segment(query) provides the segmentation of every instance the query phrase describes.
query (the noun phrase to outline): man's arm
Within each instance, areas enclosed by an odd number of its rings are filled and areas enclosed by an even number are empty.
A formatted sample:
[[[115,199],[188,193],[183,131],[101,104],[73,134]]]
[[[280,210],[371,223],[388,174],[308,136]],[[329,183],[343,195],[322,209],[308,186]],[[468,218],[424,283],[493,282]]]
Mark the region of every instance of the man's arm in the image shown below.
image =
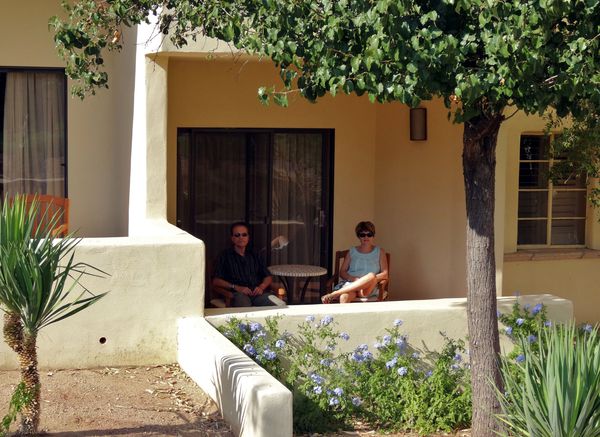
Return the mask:
[[[252,295],[252,291],[247,287],[240,286],[219,277],[215,277],[212,281],[213,286],[216,286],[247,295]]]

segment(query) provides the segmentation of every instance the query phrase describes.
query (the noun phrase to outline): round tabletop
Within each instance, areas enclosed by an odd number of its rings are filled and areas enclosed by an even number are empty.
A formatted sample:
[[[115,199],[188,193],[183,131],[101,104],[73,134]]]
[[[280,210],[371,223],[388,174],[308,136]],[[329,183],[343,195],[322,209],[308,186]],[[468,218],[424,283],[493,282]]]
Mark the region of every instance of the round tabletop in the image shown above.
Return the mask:
[[[322,276],[327,274],[327,270],[323,267],[312,265],[290,264],[286,265],[274,265],[267,268],[271,274],[279,276],[294,277],[315,277]]]

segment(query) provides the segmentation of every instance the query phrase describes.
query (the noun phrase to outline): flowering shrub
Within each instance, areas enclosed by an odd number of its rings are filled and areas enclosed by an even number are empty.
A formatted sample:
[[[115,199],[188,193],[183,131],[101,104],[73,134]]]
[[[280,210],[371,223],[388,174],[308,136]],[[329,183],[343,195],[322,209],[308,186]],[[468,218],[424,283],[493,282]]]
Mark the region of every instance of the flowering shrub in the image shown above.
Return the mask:
[[[523,360],[523,352],[520,339],[523,338],[532,345],[532,349],[536,350],[538,346],[537,343],[539,330],[550,327],[552,322],[547,321],[546,314],[546,309],[540,302],[532,307],[528,304],[521,306],[517,298],[510,313],[506,314],[498,313],[498,320],[505,325],[501,332],[510,337],[515,346],[513,350],[508,354],[508,358],[518,362]]]
[[[351,422],[358,419],[384,430],[416,430],[423,433],[439,430],[448,431],[469,425],[471,412],[468,367],[463,361],[464,343],[446,338],[443,350],[439,353],[429,352],[423,355],[409,344],[407,337],[401,333],[402,321],[396,320],[383,337],[378,337],[373,345],[359,344],[350,353],[340,353],[337,343],[350,341],[349,334],[335,330],[336,323],[331,316],[325,316],[319,320],[309,315],[298,327],[297,334],[280,333],[275,319],[266,319],[267,328],[233,318],[220,330],[248,355],[285,383],[294,394],[294,428],[296,432],[320,432],[349,426]]]
[[[287,334],[279,335],[278,318],[267,318],[265,322],[266,327],[257,322],[253,322],[243,321],[234,317],[230,317],[226,325],[219,328],[220,332],[223,334],[250,357],[276,378],[280,379],[283,372],[280,352],[284,349],[286,344]]]

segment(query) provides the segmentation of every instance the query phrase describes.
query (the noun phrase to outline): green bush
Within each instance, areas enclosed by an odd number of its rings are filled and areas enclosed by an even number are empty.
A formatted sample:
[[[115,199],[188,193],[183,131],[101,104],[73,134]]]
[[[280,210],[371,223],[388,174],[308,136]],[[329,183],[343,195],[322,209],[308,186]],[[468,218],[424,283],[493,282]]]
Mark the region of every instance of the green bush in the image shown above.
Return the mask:
[[[350,353],[340,353],[338,346],[339,341],[349,341],[349,334],[337,332],[332,316],[324,316],[320,321],[309,315],[304,322],[300,323],[296,334],[280,333],[275,319],[266,319],[266,328],[257,323],[232,318],[219,330],[248,355],[285,383],[293,393],[294,405],[294,429],[297,433],[324,432],[341,428],[351,428],[354,421],[358,420],[387,431],[414,430],[423,433],[454,430],[468,425],[471,418],[469,372],[461,354],[465,353],[463,342],[445,338],[446,344],[440,353],[431,352],[423,354],[412,347],[400,331],[401,321],[397,319],[384,336],[377,338],[371,353],[367,344],[358,345]]]
[[[502,367],[505,385],[504,393],[497,393],[503,409],[500,419],[505,425],[507,435],[539,437],[600,437],[600,341],[597,328],[587,325],[579,331],[573,324],[540,328],[537,332],[537,342],[531,342],[523,335],[518,338],[521,354],[514,358],[503,358]]]

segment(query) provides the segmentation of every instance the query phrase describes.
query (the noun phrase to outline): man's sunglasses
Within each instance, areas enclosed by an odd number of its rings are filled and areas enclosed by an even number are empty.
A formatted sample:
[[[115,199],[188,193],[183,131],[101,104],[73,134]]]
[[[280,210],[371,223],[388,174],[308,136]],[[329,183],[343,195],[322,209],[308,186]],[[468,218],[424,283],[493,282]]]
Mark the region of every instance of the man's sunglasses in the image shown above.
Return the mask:
[[[237,238],[242,237],[248,237],[249,234],[247,233],[234,233],[233,236]]]
[[[357,234],[359,238],[363,238],[367,237],[370,238],[374,236],[375,235],[371,232],[362,232]]]

